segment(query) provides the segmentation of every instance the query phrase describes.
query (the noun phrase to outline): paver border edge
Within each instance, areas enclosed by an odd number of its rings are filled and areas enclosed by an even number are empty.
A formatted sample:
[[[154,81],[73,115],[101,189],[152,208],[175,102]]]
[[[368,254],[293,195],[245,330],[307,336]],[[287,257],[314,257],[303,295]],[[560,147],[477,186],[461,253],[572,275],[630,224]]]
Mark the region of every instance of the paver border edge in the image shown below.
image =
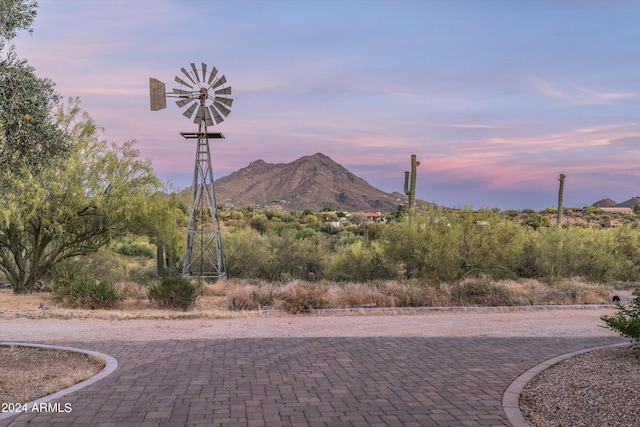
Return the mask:
[[[520,411],[519,400],[521,394],[527,384],[543,371],[565,360],[579,355],[585,353],[601,349],[629,345],[629,341],[615,344],[594,347],[578,350],[553,357],[542,362],[526,371],[519,376],[508,386],[503,395],[502,400],[502,407],[506,417],[513,427],[531,427]]]
[[[77,348],[42,344],[15,342],[4,342],[0,341],[0,346],[11,346],[32,347],[41,348],[64,351],[70,351],[100,357],[105,360],[105,367],[97,374],[89,378],[70,387],[58,391],[43,397],[27,403],[29,409],[30,408],[41,403],[46,403],[59,398],[93,384],[114,372],[118,368],[118,363],[117,359],[109,355],[95,351]],[[0,413],[0,421],[20,414],[23,412],[9,412],[5,413]]]

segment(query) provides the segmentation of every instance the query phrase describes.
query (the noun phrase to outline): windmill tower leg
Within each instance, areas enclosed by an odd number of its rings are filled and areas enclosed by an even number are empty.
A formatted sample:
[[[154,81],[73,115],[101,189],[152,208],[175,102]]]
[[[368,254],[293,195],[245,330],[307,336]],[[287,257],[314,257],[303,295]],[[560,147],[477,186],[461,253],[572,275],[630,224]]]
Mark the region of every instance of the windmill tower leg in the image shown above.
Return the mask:
[[[223,137],[222,134],[209,134],[205,123],[200,123],[198,134],[182,134],[186,137],[197,137],[197,147],[194,171],[193,191],[194,196],[188,223],[187,238],[187,246],[183,264],[183,275],[188,276],[219,279],[225,279],[226,275],[214,186],[209,141],[210,136],[218,138]]]

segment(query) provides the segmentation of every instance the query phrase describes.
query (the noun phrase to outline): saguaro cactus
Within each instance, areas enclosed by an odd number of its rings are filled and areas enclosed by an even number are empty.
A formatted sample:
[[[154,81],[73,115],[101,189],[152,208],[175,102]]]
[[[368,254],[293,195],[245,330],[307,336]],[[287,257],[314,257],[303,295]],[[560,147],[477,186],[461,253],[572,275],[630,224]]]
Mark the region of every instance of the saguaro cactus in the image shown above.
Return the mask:
[[[564,181],[566,177],[566,175],[562,174],[560,174],[558,181],[560,182],[559,187],[558,200],[557,227],[562,227],[563,207],[563,199]]]
[[[411,172],[405,171],[404,191],[409,197],[409,213],[411,219],[415,212],[415,202],[416,176],[417,168],[420,164],[420,162],[416,160],[416,155],[412,153],[411,158]]]

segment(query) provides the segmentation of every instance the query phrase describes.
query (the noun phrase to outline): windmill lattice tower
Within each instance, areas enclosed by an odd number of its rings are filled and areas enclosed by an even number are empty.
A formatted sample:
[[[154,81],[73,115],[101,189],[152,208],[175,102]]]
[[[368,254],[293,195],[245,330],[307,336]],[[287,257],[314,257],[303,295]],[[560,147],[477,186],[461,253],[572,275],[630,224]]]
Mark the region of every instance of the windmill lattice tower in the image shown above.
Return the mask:
[[[169,93],[165,92],[165,84],[154,78],[150,78],[150,90],[151,110],[156,111],[166,108],[166,97],[177,98],[176,104],[180,107],[187,107],[183,114],[187,118],[194,118],[193,122],[198,125],[198,132],[179,132],[184,138],[197,140],[197,144],[193,180],[193,205],[191,206],[187,233],[187,245],[183,261],[182,272],[185,276],[220,279],[226,279],[226,274],[214,186],[209,139],[225,139],[221,132],[209,132],[208,128],[220,123],[229,115],[233,100],[227,96],[231,94],[231,87],[227,87],[225,75],[218,77],[218,70],[214,67],[209,72],[204,62],[199,69],[191,62],[191,71],[181,67],[182,76],[176,76],[175,80],[180,86]]]

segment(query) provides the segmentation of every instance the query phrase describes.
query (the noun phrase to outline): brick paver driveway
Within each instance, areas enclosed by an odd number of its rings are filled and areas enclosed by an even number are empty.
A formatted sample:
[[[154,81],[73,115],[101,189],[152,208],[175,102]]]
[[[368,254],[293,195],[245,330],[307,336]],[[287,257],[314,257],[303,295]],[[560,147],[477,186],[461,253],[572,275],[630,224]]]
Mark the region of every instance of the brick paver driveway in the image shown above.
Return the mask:
[[[348,337],[308,338],[256,338],[122,342],[65,342],[60,344],[103,352],[118,359],[118,370],[96,383],[59,399],[61,404],[70,403],[71,413],[26,413],[1,421],[1,425],[94,426],[197,426],[201,425],[250,426],[497,426],[509,425],[501,406],[502,395],[511,382],[529,368],[551,357],[580,349],[620,342],[617,337],[537,338]]]

